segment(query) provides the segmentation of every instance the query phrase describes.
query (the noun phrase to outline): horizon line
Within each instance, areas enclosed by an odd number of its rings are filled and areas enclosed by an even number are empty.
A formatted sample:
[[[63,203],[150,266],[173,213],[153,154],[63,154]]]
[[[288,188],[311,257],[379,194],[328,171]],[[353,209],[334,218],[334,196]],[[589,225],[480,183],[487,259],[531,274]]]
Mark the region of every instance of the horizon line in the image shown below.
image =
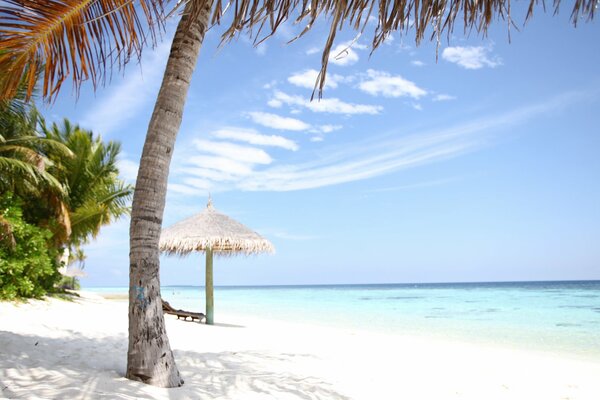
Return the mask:
[[[308,283],[298,284],[271,284],[249,285],[215,285],[215,288],[219,287],[223,288],[258,287],[289,287],[312,286],[375,286],[398,285],[434,285],[457,284],[498,284],[521,283],[565,283],[588,282],[600,282],[600,279],[568,279],[566,280],[511,280],[489,281],[464,281],[410,282],[368,283],[322,283],[312,284]],[[170,284],[160,286],[166,288],[173,287],[185,287],[202,288],[206,286],[201,285]],[[83,286],[81,290],[97,288],[126,288],[130,286]]]

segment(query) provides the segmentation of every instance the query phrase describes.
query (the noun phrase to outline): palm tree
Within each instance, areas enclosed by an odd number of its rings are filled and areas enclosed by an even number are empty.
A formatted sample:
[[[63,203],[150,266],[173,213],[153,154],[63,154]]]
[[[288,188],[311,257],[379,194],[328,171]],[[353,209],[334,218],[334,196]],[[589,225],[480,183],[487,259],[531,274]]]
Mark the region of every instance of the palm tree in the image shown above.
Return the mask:
[[[24,103],[26,95],[21,86],[17,97],[9,100],[0,101],[0,193],[11,191],[22,194],[36,194],[39,185],[43,184],[58,192],[64,193],[64,189],[52,174],[48,173],[47,168],[51,163],[47,156],[47,151],[53,151],[67,158],[71,155],[67,148],[53,140],[40,136],[36,131],[39,121],[39,114],[33,105]]]
[[[185,7],[174,37],[162,84],[149,125],[135,188],[130,231],[130,264],[128,378],[159,386],[173,387],[183,384],[176,367],[165,330],[161,308],[158,245],[165,201],[168,170],[193,70],[209,23],[220,23],[223,12],[222,0],[185,0]],[[101,83],[105,70],[114,64],[106,61],[107,55],[113,55],[121,66],[133,55],[139,55],[144,42],[139,18],[132,0],[7,0],[8,6],[0,6],[0,68],[7,71],[8,78],[0,82],[0,98],[11,95],[28,66],[32,71],[44,64],[44,98],[51,98],[57,93],[68,72],[72,71],[75,88],[85,79]],[[456,22],[463,23],[465,30],[474,29],[484,34],[494,18],[502,17],[510,19],[510,0],[395,0],[391,1],[321,0],[240,0],[226,4],[233,14],[223,34],[223,40],[230,40],[246,29],[252,35],[251,27],[258,27],[257,34],[267,30],[266,38],[274,34],[282,23],[292,17],[307,24],[299,36],[309,31],[319,16],[330,17],[330,32],[324,45],[320,74],[315,85],[320,97],[325,81],[329,56],[337,31],[348,25],[362,34],[372,13],[376,14],[378,24],[373,34],[372,48],[376,49],[393,31],[414,29],[418,44],[430,27],[438,39],[443,33],[450,34]],[[160,20],[165,0],[138,0],[153,37],[155,23]],[[593,17],[598,0],[574,0],[571,19],[575,25],[581,16]],[[527,17],[531,17],[538,0],[530,0]],[[78,50],[74,53],[63,52],[69,45]],[[561,0],[554,0],[556,11]],[[254,36],[257,44],[262,39]]]
[[[73,157],[65,158],[56,153],[50,154],[52,164],[48,170],[66,189],[64,196],[56,196],[55,192],[47,191],[44,196],[48,213],[65,223],[54,226],[53,233],[58,246],[73,251],[97,236],[102,226],[130,213],[129,203],[134,188],[118,178],[117,160],[120,150],[120,143],[110,141],[105,143],[99,136],[70,123],[66,118],[61,126],[55,123],[48,127],[42,119],[41,130],[46,139],[62,144],[72,153]]]

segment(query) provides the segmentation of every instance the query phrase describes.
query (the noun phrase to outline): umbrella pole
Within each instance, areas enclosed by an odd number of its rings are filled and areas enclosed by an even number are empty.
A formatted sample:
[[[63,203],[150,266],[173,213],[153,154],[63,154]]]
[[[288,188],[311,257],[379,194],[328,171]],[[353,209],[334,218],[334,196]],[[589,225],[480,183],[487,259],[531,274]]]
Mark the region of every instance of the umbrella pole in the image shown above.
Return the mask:
[[[206,251],[206,285],[205,289],[206,295],[206,324],[213,325],[214,323],[214,307],[213,284],[213,251],[209,247]]]

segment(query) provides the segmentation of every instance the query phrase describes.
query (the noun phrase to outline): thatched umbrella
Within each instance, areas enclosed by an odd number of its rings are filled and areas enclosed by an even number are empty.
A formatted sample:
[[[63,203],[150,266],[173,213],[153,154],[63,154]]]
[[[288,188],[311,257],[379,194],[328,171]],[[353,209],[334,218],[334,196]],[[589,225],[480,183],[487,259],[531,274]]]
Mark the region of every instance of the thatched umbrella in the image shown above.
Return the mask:
[[[209,196],[206,209],[202,212],[190,217],[162,230],[160,241],[160,250],[168,254],[173,254],[184,256],[194,251],[206,252],[206,323],[212,325],[214,321],[213,274],[213,254],[220,256],[230,256],[237,253],[254,254],[265,252],[270,253],[274,252],[274,247],[270,242],[240,223],[217,211],[213,206]]]

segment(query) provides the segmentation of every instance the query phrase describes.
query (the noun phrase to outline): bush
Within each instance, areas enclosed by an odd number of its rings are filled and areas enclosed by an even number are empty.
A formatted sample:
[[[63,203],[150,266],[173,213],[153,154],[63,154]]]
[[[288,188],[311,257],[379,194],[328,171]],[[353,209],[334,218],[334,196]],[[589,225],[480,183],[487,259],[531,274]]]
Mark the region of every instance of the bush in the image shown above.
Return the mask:
[[[22,219],[22,211],[20,205],[10,196],[6,195],[0,198],[0,216],[5,227],[0,244],[0,299],[13,299],[21,297],[40,297],[52,290],[54,285],[60,278],[58,271],[57,251],[49,245],[51,234],[49,230],[29,224]]]

